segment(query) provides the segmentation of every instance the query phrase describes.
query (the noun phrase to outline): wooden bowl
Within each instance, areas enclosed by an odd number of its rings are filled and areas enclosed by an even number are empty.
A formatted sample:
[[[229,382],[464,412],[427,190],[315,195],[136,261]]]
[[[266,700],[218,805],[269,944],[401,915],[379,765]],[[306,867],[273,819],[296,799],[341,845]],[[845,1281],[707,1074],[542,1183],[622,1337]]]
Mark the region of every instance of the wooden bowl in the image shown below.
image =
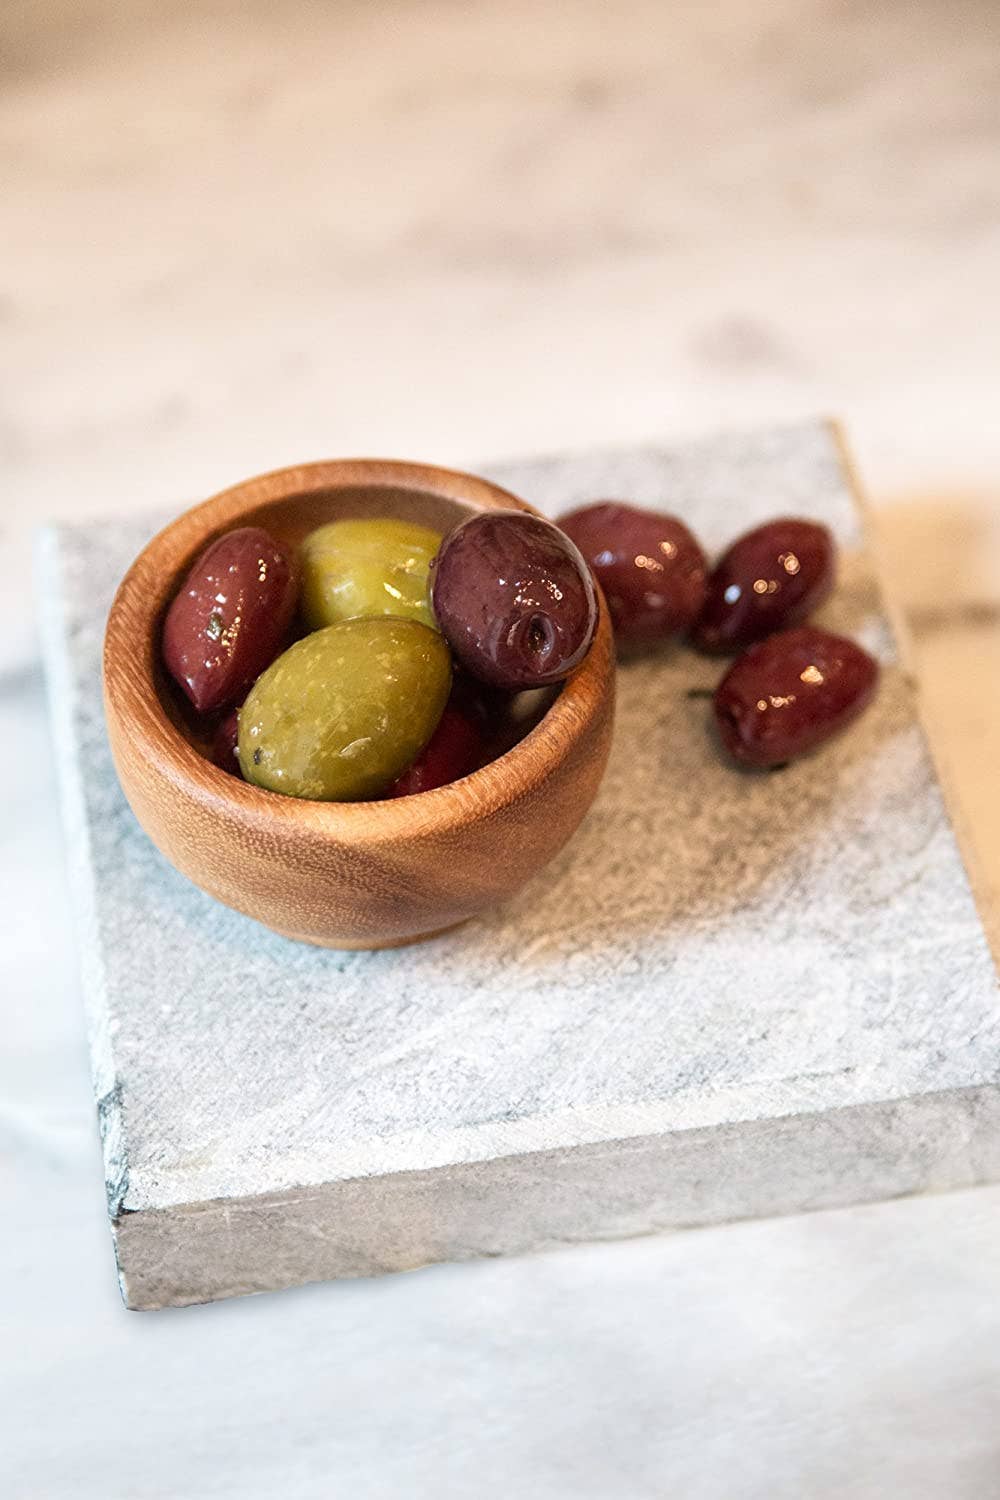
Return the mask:
[[[360,460],[313,463],[248,480],[191,509],[162,531],[139,556],[120,586],[108,620],[104,653],[105,707],[112,751],[122,787],[141,826],[173,865],[207,893],[288,937],[336,948],[378,948],[404,944],[438,933],[506,899],[552,858],[576,829],[597,791],[607,761],[613,716],[615,654],[604,600],[592,650],[533,730],[507,753],[459,782],[407,798],[361,803],[326,803],[296,799],[259,789],[214,767],[192,714],[160,666],[160,633],[165,611],[188,567],[212,539],[238,525],[261,525],[287,544],[297,545],[313,527],[340,516],[405,516],[446,531],[475,511],[532,508],[484,479],[416,464]]]

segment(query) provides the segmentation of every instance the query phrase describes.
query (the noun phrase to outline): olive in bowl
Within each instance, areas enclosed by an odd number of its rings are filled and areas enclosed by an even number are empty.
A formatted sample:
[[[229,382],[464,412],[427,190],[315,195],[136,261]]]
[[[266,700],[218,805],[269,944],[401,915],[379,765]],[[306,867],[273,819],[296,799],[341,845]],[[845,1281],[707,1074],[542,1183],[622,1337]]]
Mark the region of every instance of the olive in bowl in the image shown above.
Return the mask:
[[[597,791],[610,746],[614,696],[614,650],[608,613],[600,600],[594,640],[538,724],[505,754],[451,784],[413,795],[384,794],[378,801],[312,801],[252,785],[212,763],[212,737],[161,666],[162,623],[191,566],[212,542],[239,527],[259,527],[293,555],[316,528],[340,519],[397,517],[445,536],[471,516],[488,512],[534,514],[525,503],[484,479],[422,465],[365,460],[309,464],[251,479],[186,512],[156,537],[136,560],[119,589],[107,625],[104,659],[105,703],[110,742],[120,781],[139,822],[167,859],[207,893],[286,936],[332,947],[386,948],[429,936],[509,898],[556,854],[578,825]]]

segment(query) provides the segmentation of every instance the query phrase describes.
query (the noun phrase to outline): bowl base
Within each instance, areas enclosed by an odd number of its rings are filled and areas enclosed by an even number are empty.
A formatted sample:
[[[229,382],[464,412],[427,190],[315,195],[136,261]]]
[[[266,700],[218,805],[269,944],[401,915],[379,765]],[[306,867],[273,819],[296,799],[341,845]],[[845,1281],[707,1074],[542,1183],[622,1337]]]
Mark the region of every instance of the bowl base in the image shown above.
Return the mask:
[[[401,948],[427,942],[451,932],[464,925],[470,918],[463,918],[456,922],[425,933],[385,940],[356,940],[332,938],[324,939],[288,931],[275,927],[269,928],[280,936],[289,940],[331,950],[346,951],[375,951]]]

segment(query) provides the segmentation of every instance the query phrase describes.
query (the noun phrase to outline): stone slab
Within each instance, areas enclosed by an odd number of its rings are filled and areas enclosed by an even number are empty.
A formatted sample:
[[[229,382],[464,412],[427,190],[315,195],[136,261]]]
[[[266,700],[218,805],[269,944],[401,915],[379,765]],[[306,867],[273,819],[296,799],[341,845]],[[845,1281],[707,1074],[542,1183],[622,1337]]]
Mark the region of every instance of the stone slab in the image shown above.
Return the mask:
[[[99,659],[104,618],[118,577],[164,517],[51,531],[40,542],[43,624],[115,1245],[126,1304],[147,1309],[457,1259],[879,1198],[1000,1178],[999,1008],[996,969],[947,815],[834,430],[820,423],[705,441],[682,450],[590,453],[503,467],[494,476],[551,513],[591,497],[618,495],[677,508],[713,549],[747,526],[784,511],[812,515],[833,526],[843,553],[842,583],[823,620],[861,639],[885,664],[881,696],[863,722],[819,757],[769,776],[740,775],[721,763],[706,732],[708,689],[721,668],[680,649],[622,667],[616,740],[605,785],[582,829],[556,863],[507,906],[438,941],[385,954],[331,953],[283,941],[202,895],[166,864],[133,822],[110,765],[100,704]]]

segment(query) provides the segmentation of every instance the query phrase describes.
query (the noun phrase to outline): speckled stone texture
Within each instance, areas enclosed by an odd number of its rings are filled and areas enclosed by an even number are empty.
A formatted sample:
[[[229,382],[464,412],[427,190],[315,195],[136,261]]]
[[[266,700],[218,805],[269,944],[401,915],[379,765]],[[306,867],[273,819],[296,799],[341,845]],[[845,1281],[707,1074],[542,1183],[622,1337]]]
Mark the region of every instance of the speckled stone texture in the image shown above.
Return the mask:
[[[124,1299],[147,1309],[454,1259],[858,1201],[1000,1178],[999,1007],[996,975],[895,645],[834,435],[824,424],[712,440],[677,452],[610,452],[505,467],[494,476],[550,513],[591,498],[618,496],[677,509],[713,549],[752,523],[789,511],[826,520],[843,548],[842,582],[822,621],[859,638],[884,661],[882,694],[860,725],[817,757],[772,775],[738,774],[720,761],[707,730],[709,690],[722,668],[681,649],[623,667],[615,744],[605,785],[583,828],[553,866],[507,907],[440,940],[398,952],[337,954],[285,942],[202,895],[164,862],[133,821],[111,767],[100,706],[99,657],[104,618],[119,576],[161,518],[47,533],[41,549],[48,667],[77,903],[112,1220]]]

